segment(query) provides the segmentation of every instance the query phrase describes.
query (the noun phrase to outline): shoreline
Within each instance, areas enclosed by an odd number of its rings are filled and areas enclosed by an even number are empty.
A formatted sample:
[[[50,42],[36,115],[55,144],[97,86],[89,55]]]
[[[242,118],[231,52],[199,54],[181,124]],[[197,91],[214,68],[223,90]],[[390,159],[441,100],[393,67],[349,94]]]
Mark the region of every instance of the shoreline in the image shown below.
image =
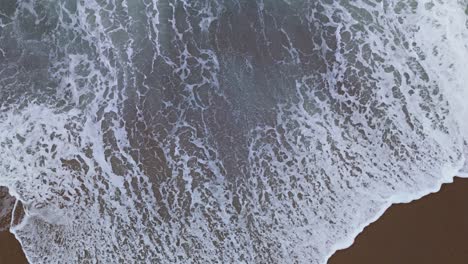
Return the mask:
[[[357,237],[364,232],[366,228],[379,220],[392,206],[400,204],[409,204],[413,202],[421,199],[426,196],[436,193],[440,192],[443,185],[453,183],[455,178],[468,178],[468,173],[461,172],[465,159],[460,161],[460,165],[455,167],[450,168],[448,167],[444,169],[445,173],[440,174],[445,176],[439,179],[438,183],[431,188],[426,189],[425,191],[421,191],[417,193],[409,193],[391,196],[386,206],[383,207],[375,216],[375,217],[364,223],[355,229],[351,236],[335,243],[331,248],[329,254],[323,259],[322,263],[326,264],[338,251],[345,250],[353,246]]]
[[[0,234],[0,263],[11,264],[27,264],[28,262],[23,250],[20,242],[16,238],[14,234],[9,231],[1,231]]]
[[[375,217],[358,228],[357,228],[355,233],[353,233],[352,239],[349,239],[336,243],[332,249],[332,253],[326,257],[324,263],[328,263],[338,254],[342,251],[352,250],[358,239],[367,229],[381,220],[389,210],[398,205],[411,205],[413,202],[418,201],[434,194],[438,194],[447,185],[453,184],[454,182],[459,180],[468,179],[468,174],[458,172],[454,174],[460,176],[453,176],[440,178],[439,183],[425,192],[422,191],[418,193],[412,194],[397,195],[392,197],[388,203],[388,206],[383,207]],[[5,263],[28,263],[20,242],[16,237],[13,230],[0,230],[0,249],[5,249],[4,244],[7,247],[19,247],[20,256],[17,260],[21,262],[13,262],[9,261]],[[2,254],[0,254],[0,263],[4,263]],[[450,169],[446,171],[454,171],[454,169]],[[444,175],[450,175],[448,172]],[[12,196],[14,199],[14,193]],[[12,250],[8,250],[9,253]],[[16,253],[18,250],[14,250]]]
[[[12,216],[15,215],[14,220],[18,220],[23,217],[22,208],[21,206],[16,211],[17,205],[21,204],[21,202],[17,202],[17,200],[14,196],[10,194],[8,188],[4,187],[0,187],[0,263],[11,264],[23,264],[28,263],[27,257],[26,257],[20,241],[16,237],[16,236],[12,230],[12,224],[14,225],[18,223],[12,220]]]
[[[354,239],[354,243],[350,247],[336,251],[328,260],[327,264],[382,263],[465,263],[468,259],[468,247],[461,247],[468,242],[468,207],[462,203],[468,198],[468,178],[456,176],[452,182],[448,182],[442,185],[438,192],[432,193],[409,203],[402,203],[394,204],[376,221],[369,225]]]

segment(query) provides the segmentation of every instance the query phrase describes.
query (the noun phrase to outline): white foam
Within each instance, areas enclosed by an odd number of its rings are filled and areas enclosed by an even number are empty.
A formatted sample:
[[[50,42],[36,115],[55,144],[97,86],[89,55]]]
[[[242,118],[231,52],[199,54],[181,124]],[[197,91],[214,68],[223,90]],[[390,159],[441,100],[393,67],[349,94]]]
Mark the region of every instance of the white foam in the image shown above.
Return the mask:
[[[238,74],[228,59],[238,56],[232,49],[223,54],[209,42],[212,26],[228,12],[238,9],[234,2],[179,1],[109,2],[89,0],[70,7],[65,3],[51,5],[50,16],[58,19],[58,26],[46,40],[59,47],[54,50],[49,71],[51,81],[57,83],[58,90],[46,104],[35,101],[15,109],[2,109],[0,116],[0,184],[10,187],[13,195],[25,205],[26,218],[11,230],[22,244],[30,263],[71,263],[95,259],[101,262],[189,262],[220,263],[283,262],[322,263],[335,251],[350,245],[357,234],[383,214],[392,203],[409,202],[438,189],[455,175],[468,176],[464,168],[467,108],[463,102],[468,75],[464,66],[468,55],[465,16],[459,2],[439,0],[432,9],[426,9],[425,0],[401,13],[394,10],[402,0],[375,5],[367,1],[325,3],[321,14],[331,18],[322,24],[297,1],[300,13],[318,32],[314,55],[324,59],[326,73],[298,71],[293,87],[286,87],[287,96],[265,111],[273,121],[255,126],[231,117],[231,105],[237,102],[228,96],[243,89],[225,92],[244,82],[226,84],[225,73],[240,78],[257,74],[258,58],[239,55],[247,73]],[[277,30],[282,34],[285,56],[274,67],[283,67],[307,62],[295,34],[285,26]],[[271,3],[259,1],[257,22],[248,25],[266,27]],[[29,2],[19,7],[39,18],[42,9]],[[198,89],[208,89],[208,100],[202,100]],[[124,120],[122,116],[133,112],[136,120]],[[414,57],[429,77],[427,81],[415,62]],[[136,131],[148,138],[136,142]],[[250,108],[264,110],[254,100]],[[141,49],[147,49],[151,56],[142,56]],[[267,30],[261,29],[261,37],[267,38]],[[439,87],[441,99],[432,93]],[[346,32],[352,34],[352,41],[346,40]],[[128,123],[144,128],[134,130]],[[233,109],[244,112],[243,105]],[[357,87],[355,95],[347,91]],[[202,36],[194,36],[197,29]]]

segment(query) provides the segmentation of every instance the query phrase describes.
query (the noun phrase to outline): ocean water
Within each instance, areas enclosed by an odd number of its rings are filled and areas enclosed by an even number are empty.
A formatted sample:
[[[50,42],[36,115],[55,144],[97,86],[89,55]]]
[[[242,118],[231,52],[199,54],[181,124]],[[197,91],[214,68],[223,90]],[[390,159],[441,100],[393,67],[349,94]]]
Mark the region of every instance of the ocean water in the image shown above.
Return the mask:
[[[348,246],[363,227],[378,218],[392,202],[407,202],[434,191],[457,174],[467,176],[468,94],[468,0],[231,0],[0,0],[0,184],[23,203],[25,215],[12,230],[21,243],[30,263],[324,263],[335,250]]]

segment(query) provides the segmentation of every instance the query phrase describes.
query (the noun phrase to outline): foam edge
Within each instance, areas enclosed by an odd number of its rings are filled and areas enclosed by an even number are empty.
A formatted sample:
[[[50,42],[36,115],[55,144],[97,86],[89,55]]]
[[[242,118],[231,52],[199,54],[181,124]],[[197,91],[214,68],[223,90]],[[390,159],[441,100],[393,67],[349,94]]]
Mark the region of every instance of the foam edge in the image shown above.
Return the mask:
[[[463,165],[460,165],[455,168],[445,168],[446,173],[442,173],[443,177],[441,177],[437,183],[431,188],[415,193],[410,193],[395,195],[391,196],[387,204],[372,218],[368,221],[359,226],[352,234],[350,238],[339,241],[332,246],[330,250],[331,253],[325,257],[320,263],[327,264],[329,260],[337,251],[349,248],[353,245],[357,236],[363,232],[365,228],[380,219],[383,214],[394,204],[404,204],[409,203],[413,201],[418,200],[428,195],[439,192],[441,189],[443,184],[453,183],[455,177],[468,178],[468,172],[462,172]],[[464,164],[465,159],[464,158],[460,164]]]

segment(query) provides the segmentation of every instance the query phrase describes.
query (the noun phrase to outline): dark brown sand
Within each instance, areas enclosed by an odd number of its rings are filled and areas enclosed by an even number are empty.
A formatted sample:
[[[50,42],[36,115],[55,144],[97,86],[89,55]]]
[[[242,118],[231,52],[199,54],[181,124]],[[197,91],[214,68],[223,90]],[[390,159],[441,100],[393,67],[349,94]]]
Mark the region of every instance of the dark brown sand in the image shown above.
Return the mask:
[[[2,231],[4,232],[0,232],[0,264],[24,264],[28,263],[25,257],[20,244],[15,238],[14,235],[7,231]]]
[[[355,242],[350,248],[339,251],[333,255],[327,264],[365,264],[369,263],[376,264],[468,264],[468,179],[456,178],[454,183],[443,185],[441,191],[424,197],[408,204],[397,204],[390,207],[379,220],[369,226],[356,238]]]
[[[12,210],[14,205],[15,199],[8,194],[8,189],[0,186],[0,264],[23,264],[28,263],[22,249],[20,244],[13,235],[8,230],[10,226],[11,216]],[[21,217],[22,210],[15,210],[16,219]],[[20,205],[17,209],[22,207]]]

